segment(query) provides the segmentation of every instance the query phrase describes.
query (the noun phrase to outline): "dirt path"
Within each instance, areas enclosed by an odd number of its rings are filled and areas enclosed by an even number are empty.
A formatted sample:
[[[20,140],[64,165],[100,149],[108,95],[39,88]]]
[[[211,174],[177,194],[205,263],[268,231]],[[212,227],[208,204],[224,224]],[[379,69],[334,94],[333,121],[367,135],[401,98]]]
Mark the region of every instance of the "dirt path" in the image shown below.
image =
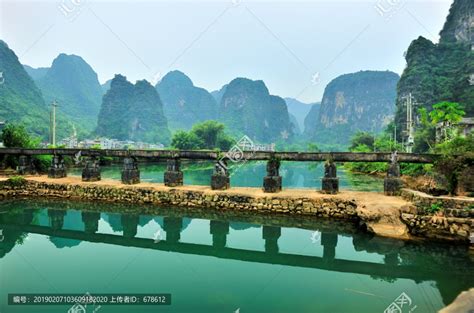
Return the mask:
[[[335,198],[357,202],[357,212],[362,221],[366,224],[369,231],[382,236],[400,238],[404,239],[408,238],[408,230],[405,224],[402,223],[399,217],[401,208],[411,204],[399,197],[387,196],[380,192],[370,192],[348,191],[344,190],[335,195],[324,194],[312,189],[286,189],[277,193],[264,193],[262,188],[238,187],[233,187],[227,190],[213,190],[208,186],[187,185],[178,187],[168,187],[160,183],[154,183],[144,182],[133,185],[125,185],[117,180],[106,179],[96,182],[82,182],[81,177],[73,176],[57,179],[49,178],[46,176],[26,176],[27,179],[32,181],[62,184],[87,185],[108,186],[114,188],[148,188],[160,191],[168,191],[172,189],[191,191],[199,191],[205,194],[219,194],[247,196],[256,198],[295,199],[314,199]],[[7,177],[0,177],[0,182],[9,178]]]

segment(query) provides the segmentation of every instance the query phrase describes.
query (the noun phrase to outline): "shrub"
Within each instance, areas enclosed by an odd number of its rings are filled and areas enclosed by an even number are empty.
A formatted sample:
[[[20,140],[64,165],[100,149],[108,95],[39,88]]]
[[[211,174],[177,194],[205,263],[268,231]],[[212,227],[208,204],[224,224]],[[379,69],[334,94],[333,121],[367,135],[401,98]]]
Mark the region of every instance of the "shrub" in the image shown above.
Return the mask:
[[[37,171],[40,173],[46,173],[51,165],[52,161],[52,156],[50,155],[39,155],[34,157],[33,162],[35,166]]]
[[[171,145],[174,148],[182,150],[207,149],[215,149],[217,148],[226,152],[234,144],[234,140],[224,132],[225,126],[223,124],[213,120],[209,120],[200,123],[194,124],[190,131],[179,130],[173,135]]]
[[[1,135],[1,139],[5,147],[26,148],[36,148],[39,144],[40,140],[37,138],[31,136],[26,129],[24,125],[20,124],[8,123],[2,130]],[[10,155],[4,157],[3,161],[5,162],[5,165],[11,168],[16,168],[18,164],[18,157]]]
[[[459,182],[462,178],[462,173],[466,168],[474,166],[474,152],[470,152],[463,155],[456,156],[454,155],[442,156],[444,157],[436,161],[435,166],[435,170],[446,178],[448,184],[447,188],[450,194],[455,195],[458,188]]]
[[[13,186],[21,186],[25,184],[26,183],[26,179],[22,176],[12,176],[8,179],[8,183]]]
[[[432,203],[430,207],[426,208],[426,211],[430,213],[435,213],[444,210],[444,209],[441,202],[436,202],[438,203]]]
[[[432,167],[434,167],[430,164],[423,164],[405,163],[401,163],[400,166],[402,175],[413,176],[419,176],[427,174],[432,172]]]

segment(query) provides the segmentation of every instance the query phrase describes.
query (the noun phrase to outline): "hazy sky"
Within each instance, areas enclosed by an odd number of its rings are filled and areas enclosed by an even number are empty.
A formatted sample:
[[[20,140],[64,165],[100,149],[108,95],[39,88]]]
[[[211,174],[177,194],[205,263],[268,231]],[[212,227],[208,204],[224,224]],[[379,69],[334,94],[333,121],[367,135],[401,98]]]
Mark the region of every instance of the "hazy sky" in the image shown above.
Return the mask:
[[[433,0],[321,1],[274,1],[266,0],[178,1],[174,0],[142,1],[48,0],[44,1],[0,0],[0,36],[16,53],[22,63],[37,67],[47,67],[59,53],[79,54],[93,67],[102,83],[120,72],[133,82],[139,79],[156,80],[170,70],[178,69],[186,73],[196,85],[213,91],[238,76],[264,80],[271,93],[285,97],[294,97],[307,103],[321,100],[325,85],[339,75],[362,70],[391,70],[401,74],[405,65],[403,55],[411,41],[421,35],[437,42],[452,0]]]

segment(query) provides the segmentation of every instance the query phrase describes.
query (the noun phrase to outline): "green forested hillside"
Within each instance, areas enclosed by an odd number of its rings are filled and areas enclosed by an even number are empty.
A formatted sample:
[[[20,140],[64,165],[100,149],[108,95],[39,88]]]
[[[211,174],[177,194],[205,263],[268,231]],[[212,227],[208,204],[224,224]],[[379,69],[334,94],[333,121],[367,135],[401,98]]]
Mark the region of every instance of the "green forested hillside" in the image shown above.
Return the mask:
[[[217,104],[219,105],[221,101],[222,97],[224,94],[227,88],[228,84],[227,84],[223,86],[218,90],[215,90],[211,92],[211,94],[214,98],[215,99]]]
[[[281,97],[270,95],[268,90],[263,81],[255,81],[244,78],[236,78],[228,84],[222,97],[219,107],[219,120],[223,122],[231,133],[238,134],[244,134],[255,140],[266,143],[291,140],[293,136],[293,131],[292,126],[285,101]]]
[[[98,124],[96,132],[98,135],[121,140],[129,140],[168,144],[170,141],[170,133],[168,129],[167,122],[163,112],[163,106],[159,96],[154,87],[145,80],[137,81],[135,85],[131,83],[122,75],[116,75],[111,83],[111,87],[104,96],[98,120]]]
[[[44,140],[48,140],[49,126],[49,108],[43,99],[41,92],[33,80],[27,73],[19,61],[13,50],[11,50],[5,42],[0,40],[0,72],[2,72],[3,79],[0,85],[0,119],[15,123],[23,123],[31,133],[40,137]],[[58,114],[58,137],[64,136],[72,131],[71,125],[67,118],[62,114]]]
[[[474,73],[474,51],[470,48],[474,42],[473,38],[474,34],[469,19],[474,13],[474,0],[455,0],[452,5],[441,35],[440,43],[436,44],[421,36],[411,43],[406,53],[406,60],[407,64],[397,87],[397,107],[396,122],[399,129],[406,129],[406,108],[403,97],[411,93],[418,104],[417,109],[424,107],[431,112],[433,104],[444,101],[456,102],[461,104],[467,116],[474,116],[474,87],[469,83],[470,75]]]
[[[296,99],[292,98],[284,98],[285,101],[287,105],[288,111],[289,113],[295,117],[297,124],[296,126],[300,129],[301,132],[305,131],[304,130],[304,121],[306,117],[311,109],[313,104],[304,103]]]
[[[360,71],[360,72],[342,75],[334,79],[326,86],[318,113],[317,106],[305,120],[306,134],[311,139],[319,143],[332,145],[347,146],[352,136],[359,131],[368,131],[374,133],[380,132],[393,118],[395,109],[396,87],[399,77],[396,73],[388,71]]]
[[[318,103],[314,103],[311,107],[304,120],[304,135],[307,137],[311,137],[311,135],[315,133],[318,122],[319,115],[321,104],[319,101]]]
[[[190,129],[195,124],[207,120],[215,120],[217,117],[217,103],[210,93],[205,89],[194,86],[190,78],[180,71],[171,71],[163,77],[163,79],[157,84],[156,88],[163,103],[163,107],[170,129],[175,130],[181,129],[186,130]]]
[[[48,67],[34,68],[30,66],[26,65],[23,65],[24,68],[30,77],[35,81],[45,76],[49,69]]]
[[[95,128],[102,98],[103,92],[95,71],[80,56],[61,54],[53,61],[51,68],[49,68],[45,75],[36,81],[43,94],[46,104],[56,99],[59,105],[58,110],[67,116],[79,126],[91,131]]]

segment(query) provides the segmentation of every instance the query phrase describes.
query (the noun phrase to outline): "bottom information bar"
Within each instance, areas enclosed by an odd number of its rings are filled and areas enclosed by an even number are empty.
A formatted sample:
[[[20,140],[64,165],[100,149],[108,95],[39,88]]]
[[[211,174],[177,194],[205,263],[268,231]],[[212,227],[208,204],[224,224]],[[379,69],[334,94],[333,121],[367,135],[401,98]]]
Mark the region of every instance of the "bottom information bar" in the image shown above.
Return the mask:
[[[87,293],[85,294],[8,294],[8,305],[68,305],[72,304],[91,305],[171,305],[171,294],[95,294]]]

